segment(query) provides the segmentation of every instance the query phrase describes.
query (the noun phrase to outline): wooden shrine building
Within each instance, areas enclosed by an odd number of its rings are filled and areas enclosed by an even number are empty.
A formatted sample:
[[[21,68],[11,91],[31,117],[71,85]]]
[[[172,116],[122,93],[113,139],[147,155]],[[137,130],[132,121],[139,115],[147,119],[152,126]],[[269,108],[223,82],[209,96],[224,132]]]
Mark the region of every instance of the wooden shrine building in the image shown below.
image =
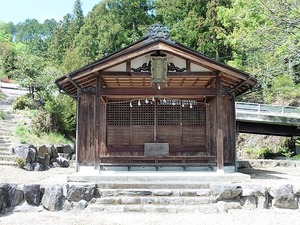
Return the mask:
[[[239,70],[211,59],[180,44],[170,40],[168,31],[162,26],[155,24],[150,27],[148,35],[141,40],[112,54],[60,78],[55,81],[61,92],[69,95],[77,99],[77,141],[76,146],[78,166],[92,166],[104,169],[108,166],[124,166],[130,169],[135,166],[143,167],[152,166],[157,169],[169,166],[178,166],[184,169],[194,166],[215,165],[218,170],[222,171],[225,166],[235,166],[236,162],[235,97],[249,90],[256,84],[256,80],[248,74]]]

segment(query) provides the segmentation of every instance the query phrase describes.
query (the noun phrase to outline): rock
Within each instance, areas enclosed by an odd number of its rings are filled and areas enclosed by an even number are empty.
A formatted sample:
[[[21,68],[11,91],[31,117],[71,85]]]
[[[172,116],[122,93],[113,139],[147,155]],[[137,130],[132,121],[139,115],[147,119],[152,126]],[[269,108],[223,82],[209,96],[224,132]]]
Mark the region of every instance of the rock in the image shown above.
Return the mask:
[[[14,147],[13,152],[14,150],[14,154],[18,155],[17,156],[26,160],[26,163],[33,163],[35,161],[36,155],[36,151],[35,146],[31,145],[22,145]]]
[[[274,207],[279,208],[292,209],[296,209],[298,208],[298,204],[295,198],[295,196],[293,192],[293,186],[289,184],[285,185],[283,185],[279,187],[271,188],[269,194],[274,198],[272,204]]]
[[[53,159],[52,162],[53,167],[62,167],[66,168],[69,167],[69,162],[66,158],[60,157],[59,158]]]
[[[40,164],[44,165],[45,161],[44,162],[44,157],[38,156],[36,156],[36,162],[38,162]]]
[[[11,184],[9,189],[8,190],[8,195],[9,205],[10,207],[14,207],[18,205],[24,200],[24,196],[23,185],[21,185]]]
[[[240,186],[232,185],[228,185],[216,184],[211,186],[211,192],[213,200],[214,201],[227,200],[231,200],[239,196],[242,192],[242,188]]]
[[[56,146],[57,152],[60,153],[65,153],[71,155],[75,153],[74,147],[73,149],[70,145],[59,145],[61,146]]]
[[[45,145],[40,145],[42,146],[37,146],[37,156],[42,157],[40,158],[44,159],[46,154],[48,154],[49,150],[48,149]]]
[[[242,191],[241,196],[256,196],[254,197],[262,196],[266,196],[267,192],[267,188],[262,186],[249,184],[250,185],[242,185]]]
[[[295,196],[300,197],[300,186],[295,187],[294,185],[293,190],[294,195],[297,195]]]
[[[250,165],[249,161],[245,160],[239,160],[238,163],[238,167],[239,169],[248,168],[246,169],[252,168],[251,163]]]
[[[210,196],[211,194],[211,190],[205,189],[201,189],[203,190],[197,190],[196,195],[202,197],[206,196]]]
[[[85,200],[81,200],[77,203],[76,208],[82,210],[83,210],[88,206],[88,202]]]
[[[26,202],[25,201],[22,205],[16,206],[13,210],[13,212],[30,213],[36,213],[41,212],[43,211],[43,207],[41,206],[34,206],[30,205]]]
[[[58,157],[60,158],[64,158],[68,160],[71,160],[72,157],[73,156],[67,153],[58,153]]]
[[[48,155],[50,156],[50,160],[52,158],[57,158],[58,157],[58,153],[56,147],[53,145],[46,145],[46,146],[48,150]]]
[[[242,191],[241,196],[242,196],[241,200],[241,204],[244,208],[251,209],[255,207],[256,208],[267,208],[268,201],[267,196],[267,188],[262,186],[250,184],[248,185],[242,185]]]
[[[21,186],[14,184],[0,184],[0,211],[6,208],[13,207],[14,207],[20,204],[19,203],[23,201],[24,197],[23,186]]]
[[[94,197],[95,193],[96,186],[95,184],[87,185],[81,185],[73,184],[69,186],[69,187],[67,195],[67,200],[69,201],[73,201],[77,202],[83,199],[84,200],[89,201]]]
[[[30,163],[26,163],[24,167],[22,168],[27,171],[32,171],[33,169],[31,164]]]
[[[36,184],[31,184],[33,185],[25,185],[24,188],[24,198],[28,204],[37,206],[40,205],[41,200],[42,196],[42,193],[40,189],[40,185]]]
[[[45,188],[45,192],[42,199],[42,204],[44,208],[50,211],[58,211],[62,210],[64,203],[65,197],[64,199],[62,186],[58,185],[54,185],[47,188]]]
[[[226,214],[229,210],[240,209],[242,208],[239,202],[227,202],[221,201],[217,203],[217,205],[218,211],[223,213],[226,212]]]
[[[50,155],[47,153],[46,152],[44,159],[44,163],[45,169],[49,169],[50,165]]]
[[[240,201],[241,207],[242,205],[244,209],[252,210],[257,208],[258,203],[257,202],[257,197],[253,196],[248,196],[244,197],[245,196],[241,197]]]
[[[7,185],[9,184],[0,184],[0,212],[1,212],[8,207],[8,197],[7,193],[6,189],[7,191]]]
[[[45,170],[45,166],[37,162],[33,162],[35,163],[32,163],[32,167],[34,171],[44,171]]]
[[[61,166],[57,163],[59,162],[54,161],[53,163],[52,161],[52,165],[55,169],[56,168]]]
[[[154,190],[153,193],[155,196],[170,196],[174,193],[173,192],[172,190],[165,189],[161,189],[163,190]]]
[[[64,203],[63,207],[63,211],[69,211],[73,209],[74,205],[73,203],[68,201],[67,199]]]

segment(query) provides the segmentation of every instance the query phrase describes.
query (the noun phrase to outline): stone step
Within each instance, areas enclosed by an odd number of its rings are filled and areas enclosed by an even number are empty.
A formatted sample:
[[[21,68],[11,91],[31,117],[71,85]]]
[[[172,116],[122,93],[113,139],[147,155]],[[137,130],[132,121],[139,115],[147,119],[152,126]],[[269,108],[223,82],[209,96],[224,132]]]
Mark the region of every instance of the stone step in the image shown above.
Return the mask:
[[[150,205],[148,204],[155,205],[195,205],[212,204],[212,200],[211,197],[188,197],[160,196],[136,196],[132,197],[126,196],[122,196],[124,197],[105,197],[97,198],[96,200],[96,204],[101,205],[140,205],[138,204],[145,205]]]
[[[237,203],[223,203],[225,204],[213,203],[215,204],[195,205],[153,205],[149,204],[145,205],[102,205],[92,204],[88,205],[85,211],[90,212],[97,212],[118,213],[134,212],[137,213],[202,213],[209,214],[225,212],[229,209],[241,209],[241,206]],[[201,218],[198,219],[201,221]]]
[[[0,145],[3,144],[7,144],[8,143],[9,145],[10,141],[10,138],[8,136],[4,137],[3,136],[1,137],[0,135]]]
[[[13,132],[15,132],[13,131],[17,128],[16,127],[10,126],[5,125],[7,126],[0,126],[0,132],[4,132],[5,134],[5,132],[9,134],[11,134]]]
[[[0,161],[0,166],[17,166],[17,163],[16,162],[8,161]]]
[[[0,148],[8,148],[11,144],[11,142],[1,143],[0,141]]]
[[[14,133],[14,131],[1,131],[0,129],[0,136],[12,136]]]
[[[15,162],[16,158],[17,158],[16,155],[0,155],[0,161],[4,161]]]
[[[4,149],[0,148],[0,155],[13,155],[13,154],[10,150],[6,148]]]
[[[97,182],[97,187],[100,189],[206,189],[210,187],[209,183],[189,182],[178,182],[174,181],[162,182],[124,182],[115,181],[111,182]]]
[[[137,189],[102,189],[97,186],[98,187],[98,191],[101,197],[113,197],[130,196],[128,197],[137,196],[172,196],[179,197],[177,196],[186,197],[207,197],[211,195],[211,190],[209,187],[205,189],[186,189],[188,188],[182,189],[178,189],[173,187],[173,189]]]
[[[112,183],[116,181],[120,184],[125,183],[158,183],[156,184],[163,183],[173,182],[182,183],[209,183],[213,181],[224,182],[244,182],[248,181],[252,178],[248,175],[240,173],[218,173],[213,171],[211,172],[197,171],[193,172],[171,171],[166,172],[158,171],[159,172],[152,171],[134,172],[136,171],[116,172],[103,172],[99,173],[91,172],[85,172],[83,171],[78,173],[69,175],[67,177],[68,182],[91,182],[99,184]]]
[[[4,146],[0,144],[0,151],[9,151],[10,150],[10,146]]]

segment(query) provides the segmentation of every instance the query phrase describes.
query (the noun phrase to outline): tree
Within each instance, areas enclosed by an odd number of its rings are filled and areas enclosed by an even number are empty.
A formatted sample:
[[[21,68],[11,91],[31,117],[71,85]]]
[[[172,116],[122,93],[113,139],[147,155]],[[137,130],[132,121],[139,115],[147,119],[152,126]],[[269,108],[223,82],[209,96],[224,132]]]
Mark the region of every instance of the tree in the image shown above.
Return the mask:
[[[39,83],[42,81],[42,72],[44,67],[44,63],[42,58],[31,54],[27,51],[28,52],[22,52],[19,56],[18,54],[17,73],[18,73],[17,78],[22,86],[27,87],[29,90],[31,96],[34,100],[35,94],[39,89],[40,87]]]
[[[11,78],[12,75],[15,68],[16,60],[16,55],[15,46],[13,42],[11,41],[13,36],[0,29],[0,70],[2,70],[2,72],[7,78]]]
[[[230,6],[231,0],[216,1],[204,0],[205,1],[189,0],[181,0],[177,1],[167,0],[156,0],[155,2],[157,18],[160,21],[171,29],[171,33],[172,39],[181,43],[208,56],[216,59],[220,61],[225,61],[230,54],[231,56],[231,48],[225,44],[225,37],[228,32],[226,28],[221,23],[218,16],[218,8],[222,6],[226,7]]]
[[[256,95],[256,101],[272,102],[279,98],[283,98],[278,93],[279,84],[282,84],[282,89],[284,89],[286,84],[286,78],[289,77],[290,83],[294,90],[298,90],[297,81],[298,74],[295,70],[299,61],[299,51],[298,38],[300,35],[298,24],[300,18],[297,12],[299,8],[296,1],[285,0],[284,2],[277,0],[269,0],[265,1],[257,0],[250,1],[242,0],[235,0],[230,8],[220,8],[219,12],[222,22],[225,27],[235,27],[227,37],[227,43],[234,49],[233,58],[229,63],[234,66],[247,71],[255,75],[260,81],[255,93]],[[280,82],[275,81],[279,78]],[[276,88],[273,87],[276,83]]]
[[[142,0],[106,0],[100,2],[88,15],[85,20],[85,22],[75,40],[76,44],[79,48],[81,55],[87,55],[90,60],[95,60],[102,57],[107,54],[112,53],[140,39],[145,33],[148,27],[154,22],[153,7],[152,1]]]

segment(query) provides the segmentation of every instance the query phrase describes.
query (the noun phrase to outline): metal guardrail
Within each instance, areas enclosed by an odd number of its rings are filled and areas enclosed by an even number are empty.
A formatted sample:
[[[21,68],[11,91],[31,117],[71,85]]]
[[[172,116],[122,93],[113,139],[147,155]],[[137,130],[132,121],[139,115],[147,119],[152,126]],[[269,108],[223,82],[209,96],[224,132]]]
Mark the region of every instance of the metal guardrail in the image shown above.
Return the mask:
[[[243,113],[254,114],[265,115],[269,115],[280,116],[289,117],[300,118],[300,107],[285,106],[271,105],[254,103],[240,102],[236,102],[236,112]]]

